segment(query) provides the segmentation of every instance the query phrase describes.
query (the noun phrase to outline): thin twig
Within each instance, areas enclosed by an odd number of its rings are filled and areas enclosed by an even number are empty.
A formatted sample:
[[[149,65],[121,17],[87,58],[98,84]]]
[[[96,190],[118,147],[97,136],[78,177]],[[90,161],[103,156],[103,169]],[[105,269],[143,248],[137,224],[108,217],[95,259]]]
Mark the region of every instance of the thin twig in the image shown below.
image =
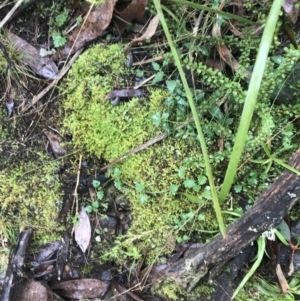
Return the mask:
[[[129,152],[122,156],[116,159],[102,167],[99,171],[103,171],[122,161],[130,156],[139,152],[160,141],[167,137],[168,135],[167,133],[163,133],[151,139],[145,143],[129,151]],[[191,118],[186,122],[185,122],[180,125],[179,125],[177,129],[183,128],[184,127],[194,119],[192,118]]]
[[[5,24],[11,17],[20,5],[22,4],[23,0],[19,0],[10,11],[5,17],[0,24],[0,28],[2,28]]]
[[[73,206],[72,211],[74,207],[74,202],[76,207],[75,210],[75,214],[78,214],[79,210],[78,197],[78,189],[80,177],[80,171],[82,160],[82,155],[80,155],[79,160],[77,174],[77,178],[75,187],[73,195],[74,197]],[[75,225],[74,224],[72,231],[72,236],[75,228]]]

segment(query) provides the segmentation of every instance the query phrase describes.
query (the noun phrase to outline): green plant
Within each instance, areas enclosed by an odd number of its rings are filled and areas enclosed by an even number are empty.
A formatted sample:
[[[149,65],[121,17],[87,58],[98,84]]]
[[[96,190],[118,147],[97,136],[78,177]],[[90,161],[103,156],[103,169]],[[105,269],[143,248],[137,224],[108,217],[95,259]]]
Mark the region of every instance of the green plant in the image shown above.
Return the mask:
[[[218,222],[221,234],[225,235],[225,226],[223,220],[215,186],[214,182],[206,144],[199,118],[196,108],[194,100],[186,79],[176,48],[174,44],[167,25],[161,8],[159,0],[154,0],[154,3],[165,33],[172,53],[174,57],[175,63],[181,78],[187,98],[189,102],[190,108],[193,116],[197,131],[200,143],[205,164],[206,172],[211,190],[214,208]]]
[[[98,213],[100,207],[105,210],[107,210],[108,206],[108,203],[104,201],[104,192],[102,187],[100,181],[96,180],[93,180],[92,183],[93,188],[95,189],[96,199],[91,201],[90,205],[86,206],[85,208],[86,212],[91,213]]]
[[[61,31],[58,30],[65,24],[68,19],[69,15],[67,11],[68,10],[65,10],[57,15],[56,15],[54,24],[53,28],[54,28],[52,31],[51,36],[53,40],[54,46],[56,48],[58,48],[64,45],[65,45],[66,41],[67,41],[65,37],[63,35]]]

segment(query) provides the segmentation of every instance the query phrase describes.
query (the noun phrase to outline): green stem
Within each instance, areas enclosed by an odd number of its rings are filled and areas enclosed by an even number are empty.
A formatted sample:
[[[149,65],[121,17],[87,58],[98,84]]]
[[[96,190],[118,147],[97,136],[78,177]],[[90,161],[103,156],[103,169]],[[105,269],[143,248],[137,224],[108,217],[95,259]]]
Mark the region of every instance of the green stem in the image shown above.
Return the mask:
[[[213,177],[208,154],[206,144],[202,130],[197,112],[191,91],[188,85],[179,57],[172,39],[165,19],[162,10],[159,0],[153,0],[158,14],[169,45],[174,58],[175,63],[181,78],[185,91],[192,113],[195,122],[202,151],[205,163],[206,170],[212,195],[214,208],[216,215],[220,231],[224,237],[226,233],[226,229],[224,224],[220,207],[216,190]]]

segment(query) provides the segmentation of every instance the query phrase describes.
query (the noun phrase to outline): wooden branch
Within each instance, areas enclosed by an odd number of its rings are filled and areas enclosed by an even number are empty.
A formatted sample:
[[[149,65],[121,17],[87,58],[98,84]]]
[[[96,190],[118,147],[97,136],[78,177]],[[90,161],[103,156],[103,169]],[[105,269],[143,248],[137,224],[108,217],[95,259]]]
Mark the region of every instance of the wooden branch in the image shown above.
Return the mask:
[[[286,169],[274,182],[257,200],[251,209],[247,210],[244,215],[228,228],[226,236],[218,235],[210,242],[197,250],[194,251],[185,258],[181,259],[175,263],[166,271],[165,276],[171,279],[188,291],[192,290],[200,279],[209,272],[211,278],[216,276],[226,262],[234,257],[248,245],[254,241],[266,231],[277,226],[300,197],[300,177]],[[289,164],[300,171],[300,149],[292,155]]]

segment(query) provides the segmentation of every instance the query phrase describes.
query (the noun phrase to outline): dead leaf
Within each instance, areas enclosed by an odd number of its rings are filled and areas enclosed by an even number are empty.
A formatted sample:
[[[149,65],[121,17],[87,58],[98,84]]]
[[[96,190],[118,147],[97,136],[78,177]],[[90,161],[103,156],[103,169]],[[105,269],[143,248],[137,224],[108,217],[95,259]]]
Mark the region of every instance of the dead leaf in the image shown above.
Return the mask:
[[[50,301],[54,300],[53,297],[53,293],[49,287],[46,283],[31,280],[24,283],[19,284],[14,287],[13,294],[11,300],[18,301],[38,301],[42,300],[46,301]]]
[[[121,2],[120,0],[115,10],[114,21],[119,33],[122,34],[125,30],[129,22],[130,23],[136,19],[141,19],[144,17],[145,13],[145,9],[148,3],[148,0],[132,0],[130,4],[126,6],[125,10],[120,6],[124,6],[125,1]]]
[[[48,244],[41,250],[35,255],[35,262],[40,263],[49,259],[58,251],[62,244],[62,242],[60,241],[56,241]]]
[[[75,240],[82,251],[84,254],[90,243],[91,235],[91,227],[89,217],[85,210],[83,206],[81,206],[81,209],[79,215],[78,223],[75,227]]]
[[[102,36],[105,30],[111,22],[113,12],[114,4],[114,0],[107,0],[104,4],[97,7],[95,7],[88,11],[85,21],[75,29],[73,33],[69,36],[68,41],[64,48],[60,51],[57,52],[54,56],[56,60],[61,58],[66,57],[71,53],[73,53],[82,48],[88,42],[92,41],[98,37]]]
[[[282,292],[282,293],[286,293],[289,288],[288,282],[287,281],[282,271],[280,264],[277,264],[276,269],[276,273]]]
[[[51,286],[52,289],[57,291],[58,294],[69,298],[76,299],[85,299],[94,298],[98,297],[106,292],[108,286],[109,285],[104,282],[100,280],[96,279],[81,279],[77,280],[73,280],[57,283]]]
[[[128,53],[134,43],[139,42],[141,42],[151,38],[155,33],[157,29],[159,22],[159,17],[157,14],[150,22],[146,30],[141,37],[134,38],[129,45],[126,50],[125,53]]]
[[[285,12],[288,16],[293,24],[295,24],[297,21],[300,7],[296,7],[296,3],[300,0],[284,0],[282,7]]]
[[[35,73],[46,78],[55,79],[58,73],[58,69],[56,65],[51,58],[47,57],[41,57],[38,50],[26,41],[8,31],[9,38],[16,49],[21,56],[21,59],[24,64],[29,66]]]
[[[109,93],[105,96],[104,100],[110,99],[118,97],[131,97],[144,96],[145,94],[145,92],[143,90],[139,89],[122,89],[120,90],[115,90]]]
[[[66,154],[66,150],[60,145],[62,142],[62,138],[56,134],[49,130],[46,130],[46,128],[43,132],[47,137],[51,146],[52,150],[56,156],[61,156]]]
[[[221,72],[224,70],[225,66],[224,61],[219,59],[207,59],[205,62],[206,65],[211,68],[215,70],[217,70]]]
[[[235,72],[243,74],[246,78],[251,78],[252,73],[241,66],[238,62],[233,56],[227,46],[223,44],[216,44],[215,46],[220,56]],[[216,22],[213,27],[212,32],[212,36],[217,37],[221,37],[221,29],[217,22]]]

